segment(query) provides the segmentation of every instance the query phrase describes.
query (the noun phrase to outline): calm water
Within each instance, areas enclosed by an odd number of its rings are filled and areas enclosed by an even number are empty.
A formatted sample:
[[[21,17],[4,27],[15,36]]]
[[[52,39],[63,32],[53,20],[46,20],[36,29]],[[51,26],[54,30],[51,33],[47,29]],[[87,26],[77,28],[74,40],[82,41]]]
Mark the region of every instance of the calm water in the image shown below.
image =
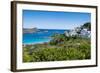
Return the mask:
[[[49,37],[56,33],[58,33],[63,34],[65,30],[54,30],[48,29],[50,30],[46,29],[39,29],[39,31],[34,33],[24,33],[23,36],[23,44],[34,44],[41,43],[48,42],[52,39]]]

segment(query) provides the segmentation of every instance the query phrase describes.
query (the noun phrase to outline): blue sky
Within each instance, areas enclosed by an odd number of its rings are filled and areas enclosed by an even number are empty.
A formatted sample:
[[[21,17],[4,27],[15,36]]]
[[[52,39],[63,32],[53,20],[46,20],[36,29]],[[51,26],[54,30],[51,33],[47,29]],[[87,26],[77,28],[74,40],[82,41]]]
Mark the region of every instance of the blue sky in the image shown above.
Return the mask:
[[[48,11],[42,11],[28,10],[23,10],[23,28],[34,28],[35,27],[39,29],[74,29],[74,28],[84,24],[84,23],[92,21],[91,20],[91,14],[90,13],[86,13],[72,12],[62,12]]]

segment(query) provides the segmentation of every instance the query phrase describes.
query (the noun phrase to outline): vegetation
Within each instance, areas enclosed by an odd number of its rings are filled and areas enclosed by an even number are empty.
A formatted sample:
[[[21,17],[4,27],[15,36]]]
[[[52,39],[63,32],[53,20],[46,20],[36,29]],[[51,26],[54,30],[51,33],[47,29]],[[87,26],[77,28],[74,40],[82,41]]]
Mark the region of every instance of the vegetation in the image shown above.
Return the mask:
[[[71,60],[77,60],[90,59],[91,57],[91,45],[90,38],[83,38],[79,36],[75,35],[76,36],[65,36],[65,34],[53,34],[55,35],[51,36],[52,40],[51,41],[47,43],[39,44],[29,45],[23,46],[23,62],[33,62],[48,61],[56,61]],[[90,31],[90,26],[87,27],[87,24],[90,24],[88,23],[84,24],[82,27],[83,29],[83,27],[88,29],[88,27]]]
[[[90,41],[89,39],[77,38],[75,37],[77,36],[72,37],[68,38],[70,37],[65,37],[63,34],[56,37],[58,38],[54,40],[54,39],[49,42],[51,43],[39,44],[33,45],[29,45],[25,47],[24,48],[24,53],[23,51],[24,55],[23,60],[25,62],[32,62],[47,61],[54,61],[69,60],[79,60],[86,59],[90,59],[91,55],[89,54],[91,54],[90,50],[91,52],[90,47]],[[61,39],[58,39],[59,38]],[[65,39],[67,40],[64,40]]]
[[[89,30],[90,32],[91,30],[91,24],[92,23],[89,22],[85,23],[82,27],[81,25],[81,29],[85,28]]]

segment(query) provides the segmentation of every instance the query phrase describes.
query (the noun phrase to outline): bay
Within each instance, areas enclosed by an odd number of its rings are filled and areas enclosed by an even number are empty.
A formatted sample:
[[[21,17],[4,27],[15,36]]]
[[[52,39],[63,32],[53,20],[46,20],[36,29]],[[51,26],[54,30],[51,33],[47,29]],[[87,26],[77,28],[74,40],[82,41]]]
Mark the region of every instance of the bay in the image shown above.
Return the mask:
[[[36,44],[40,43],[49,42],[51,40],[51,36],[55,34],[62,34],[66,31],[68,30],[64,30],[52,29],[39,29],[39,31],[32,33],[23,33],[23,44]]]

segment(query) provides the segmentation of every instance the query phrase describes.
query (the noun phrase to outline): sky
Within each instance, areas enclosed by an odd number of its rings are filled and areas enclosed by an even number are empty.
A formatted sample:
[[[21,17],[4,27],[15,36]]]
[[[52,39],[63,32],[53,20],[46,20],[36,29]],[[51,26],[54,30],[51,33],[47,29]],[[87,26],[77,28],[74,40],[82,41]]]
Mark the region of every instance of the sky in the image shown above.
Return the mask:
[[[35,27],[39,29],[75,29],[73,28],[78,27],[82,25],[87,22],[90,22],[91,20],[91,14],[89,13],[84,13],[80,12],[82,13],[78,12],[63,12],[49,11],[43,11],[29,10],[23,10],[23,28],[35,28]]]

